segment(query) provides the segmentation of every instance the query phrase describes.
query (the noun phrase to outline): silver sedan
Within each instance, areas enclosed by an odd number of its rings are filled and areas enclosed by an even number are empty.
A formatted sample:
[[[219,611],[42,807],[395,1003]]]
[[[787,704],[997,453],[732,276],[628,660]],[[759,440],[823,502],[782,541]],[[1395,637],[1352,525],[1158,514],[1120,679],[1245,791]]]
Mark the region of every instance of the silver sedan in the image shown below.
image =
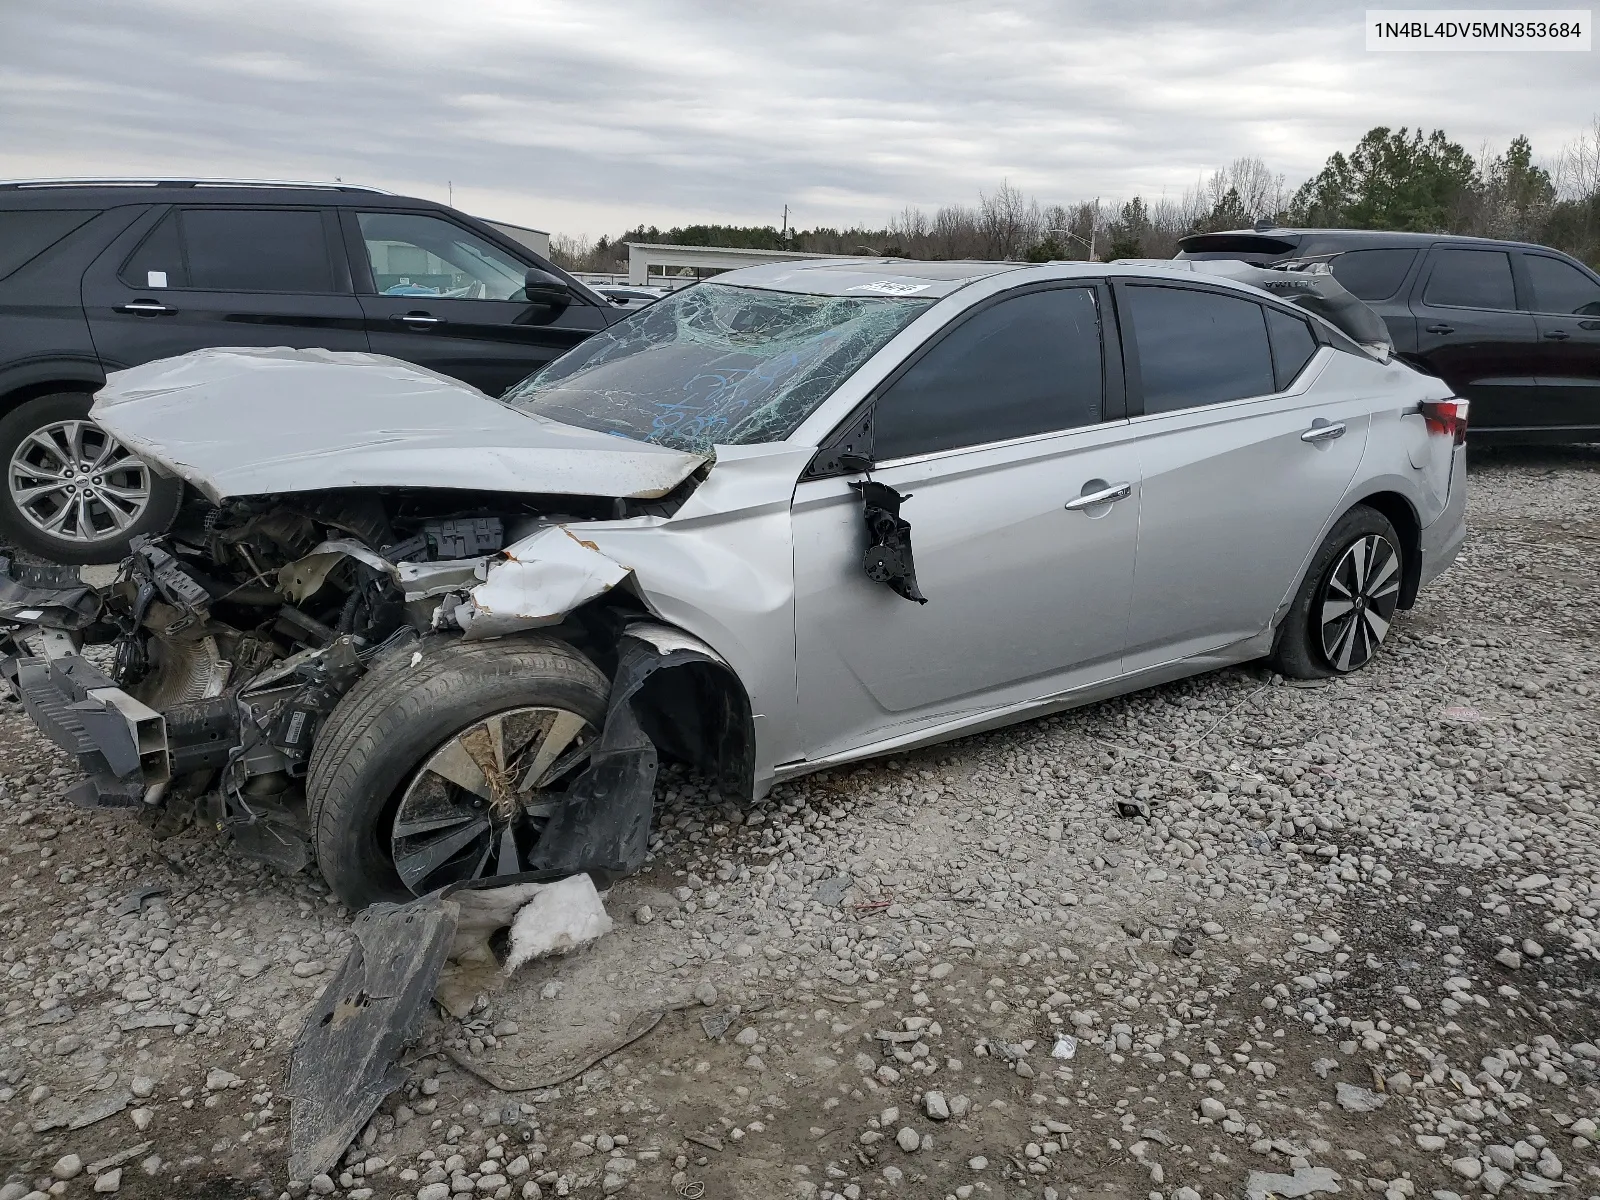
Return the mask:
[[[687,760],[745,798],[819,768],[930,744],[1221,666],[1260,658],[1296,678],[1356,671],[1378,652],[1398,611],[1452,561],[1465,534],[1465,402],[1387,353],[1380,324],[1326,274],[1264,271],[1237,264],[1017,264],[834,260],[752,267],[667,296],[571,351],[497,401],[444,377],[377,356],[282,350],[203,351],[113,376],[93,416],[130,450],[204,499],[196,524],[139,548],[105,595],[13,573],[0,602],[15,631],[4,671],[41,726],[81,757],[91,802],[205,804],[243,849],[292,868],[312,860],[353,906],[497,874],[634,870],[646,853],[657,756]],[[105,676],[77,651],[89,640],[114,641],[117,667]]]

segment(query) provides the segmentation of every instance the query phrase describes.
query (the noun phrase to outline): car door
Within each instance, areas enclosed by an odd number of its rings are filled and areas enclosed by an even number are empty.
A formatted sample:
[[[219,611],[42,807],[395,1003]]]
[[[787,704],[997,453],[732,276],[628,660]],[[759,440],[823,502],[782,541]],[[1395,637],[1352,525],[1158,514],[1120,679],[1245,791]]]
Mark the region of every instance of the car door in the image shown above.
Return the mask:
[[[911,601],[866,575],[861,473],[802,479],[793,509],[799,700],[809,757],[820,757],[1118,675],[1133,574],[1139,487],[1135,456],[1124,443],[1119,354],[1101,347],[1105,292],[1090,285],[1010,292],[975,307],[909,360],[874,396],[869,424],[876,463],[869,477],[903,496],[898,515],[909,523],[916,582],[927,603]]]
[[[1116,283],[1117,302],[1132,352],[1128,376],[1132,445],[1137,448],[1143,485],[1136,569],[1124,669],[1131,672],[1234,645],[1264,632],[1322,536],[1363,455],[1368,429],[1367,396],[1316,384],[1337,351],[1323,346],[1310,324],[1299,314],[1221,290],[1130,281]]]
[[[607,324],[607,316],[583,300],[560,306],[528,303],[523,289],[529,262],[440,214],[397,211],[345,211],[344,220],[372,351],[392,355],[467,382],[496,396]]]
[[[95,347],[109,370],[130,366],[209,346],[282,346],[367,351],[362,310],[355,298],[332,214],[315,207],[183,206],[153,210],[116,240],[93,263],[83,277],[83,301]]]
[[[1475,433],[1523,429],[1532,423],[1537,399],[1535,377],[1536,326],[1532,315],[1518,310],[1511,256],[1508,251],[1444,245],[1432,247],[1411,297],[1418,338],[1415,354],[1404,356],[1450,385],[1456,394],[1471,401],[1471,428]]]
[[[1535,423],[1554,439],[1600,431],[1600,281],[1568,260],[1534,252],[1520,254],[1529,303],[1537,328]]]

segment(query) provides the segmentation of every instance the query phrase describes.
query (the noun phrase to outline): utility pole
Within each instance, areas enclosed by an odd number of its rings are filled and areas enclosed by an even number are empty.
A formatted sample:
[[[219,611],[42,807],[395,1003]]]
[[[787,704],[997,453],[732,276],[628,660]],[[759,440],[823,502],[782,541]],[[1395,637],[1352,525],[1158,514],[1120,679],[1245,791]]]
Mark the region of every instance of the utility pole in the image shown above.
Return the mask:
[[[788,219],[789,207],[786,203],[783,207],[783,214],[781,236],[782,240],[787,240],[787,225]]]
[[[453,208],[453,181],[447,181],[448,205]]]

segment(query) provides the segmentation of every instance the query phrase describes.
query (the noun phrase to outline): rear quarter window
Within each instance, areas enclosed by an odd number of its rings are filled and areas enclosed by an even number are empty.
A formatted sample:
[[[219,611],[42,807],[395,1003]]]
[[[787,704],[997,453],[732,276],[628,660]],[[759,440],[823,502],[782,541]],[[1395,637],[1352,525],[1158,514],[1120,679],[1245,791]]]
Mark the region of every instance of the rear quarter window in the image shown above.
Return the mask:
[[[1334,276],[1345,289],[1363,301],[1388,300],[1398,292],[1419,252],[1414,249],[1380,248],[1345,252],[1332,259],[1331,268]]]
[[[97,210],[26,209],[0,211],[0,279],[9,276],[98,214]]]

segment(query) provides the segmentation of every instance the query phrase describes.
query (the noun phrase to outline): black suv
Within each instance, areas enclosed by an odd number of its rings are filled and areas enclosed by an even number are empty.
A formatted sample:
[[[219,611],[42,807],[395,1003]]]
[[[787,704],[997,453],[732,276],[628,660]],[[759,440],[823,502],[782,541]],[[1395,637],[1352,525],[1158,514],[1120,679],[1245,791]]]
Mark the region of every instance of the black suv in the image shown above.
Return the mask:
[[[107,372],[205,347],[242,345],[312,347],[388,354],[457,378],[495,396],[578,342],[627,314],[538,255],[486,224],[440,204],[354,186],[242,181],[54,180],[0,183],[0,463],[7,473],[0,494],[0,540],[62,562],[103,562],[121,559],[132,536],[164,529],[176,512],[183,490],[177,481],[158,476],[85,418]]]
[[[1600,440],[1600,277],[1576,260],[1556,250],[1532,244],[1428,234],[1260,227],[1248,230],[1191,235],[1180,240],[1179,258],[1237,258],[1261,265],[1311,261],[1328,261],[1337,280],[1385,318],[1397,355],[1445,381],[1471,403],[1469,431],[1473,441],[1539,443]]]

